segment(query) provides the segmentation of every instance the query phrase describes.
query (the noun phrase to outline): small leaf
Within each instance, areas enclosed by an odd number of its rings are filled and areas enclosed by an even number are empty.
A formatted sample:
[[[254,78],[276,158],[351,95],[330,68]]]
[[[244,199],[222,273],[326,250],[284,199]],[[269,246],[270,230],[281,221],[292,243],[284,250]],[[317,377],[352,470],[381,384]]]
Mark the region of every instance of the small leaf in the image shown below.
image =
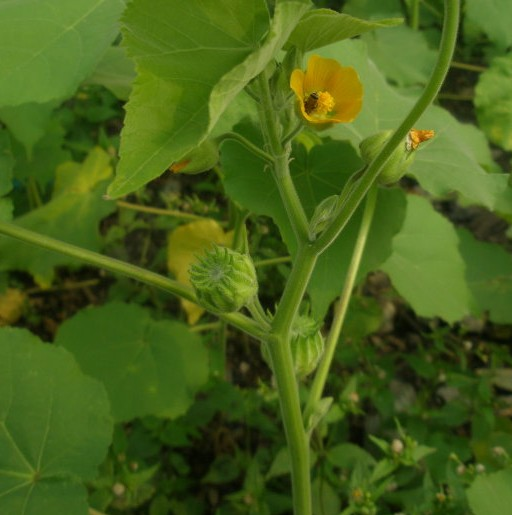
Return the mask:
[[[205,250],[211,248],[213,244],[223,245],[228,246],[231,242],[231,234],[226,234],[220,225],[214,220],[210,219],[206,219],[182,225],[169,234],[167,252],[167,266],[179,282],[186,285],[191,285],[189,277],[189,268]],[[188,323],[192,325],[196,323],[204,312],[204,309],[196,304],[182,298],[181,303],[183,308],[187,314]]]
[[[108,46],[117,35],[117,20],[124,6],[123,0],[74,0],[70,2],[59,0],[26,0],[22,2],[0,2],[0,106],[11,106],[33,102],[43,103],[50,100],[69,97],[92,70]]]
[[[104,459],[112,434],[113,426],[105,390],[99,382],[83,374],[70,353],[51,345],[43,345],[38,338],[27,331],[19,329],[5,328],[0,331],[0,512],[6,514],[42,515],[53,514],[87,514],[87,492],[81,481],[95,478],[99,463]]]
[[[477,515],[503,515],[509,512],[512,505],[512,490],[510,486],[512,483],[512,469],[509,468],[492,474],[478,476],[471,485],[467,491],[467,496],[471,510]]]
[[[387,19],[376,21],[369,21],[357,18],[328,9],[315,9],[306,13],[302,18],[290,36],[285,47],[295,46],[304,52],[312,50],[346,39],[353,37],[378,28],[387,27],[391,27],[402,24],[403,20],[399,18]]]
[[[109,396],[114,417],[117,421],[127,421],[139,416],[152,415],[173,418],[183,414],[193,402],[195,393],[208,377],[208,354],[198,335],[190,332],[184,324],[174,321],[154,321],[148,311],[136,305],[113,303],[105,306],[83,310],[60,326],[55,342],[73,353],[83,371],[103,382]]]

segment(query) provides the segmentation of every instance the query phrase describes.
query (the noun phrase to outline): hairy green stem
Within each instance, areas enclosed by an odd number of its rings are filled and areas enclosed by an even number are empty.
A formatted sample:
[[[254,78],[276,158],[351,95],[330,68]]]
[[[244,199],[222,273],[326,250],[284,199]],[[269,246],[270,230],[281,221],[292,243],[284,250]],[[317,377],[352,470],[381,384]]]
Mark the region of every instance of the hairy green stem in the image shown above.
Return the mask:
[[[159,288],[193,302],[198,302],[193,289],[174,280],[139,267],[65,242],[28,230],[14,224],[0,221],[0,233],[30,244],[76,258],[84,262],[134,279],[154,287]],[[216,315],[223,320],[252,336],[258,339],[263,338],[263,329],[253,320],[239,313],[229,313]]]
[[[290,143],[283,144],[281,137],[282,130],[273,102],[266,74],[262,73],[257,81],[260,101],[259,108],[262,130],[268,150],[273,156],[273,176],[298,244],[298,252],[276,313],[272,321],[270,334],[266,340],[276,381],[282,417],[291,464],[292,491],[294,515],[311,515],[312,508],[308,436],[303,425],[298,386],[295,375],[290,345],[291,327],[317,259],[308,242],[309,234],[307,217],[290,175],[289,165]]]
[[[273,104],[272,97],[266,75],[263,72],[258,79],[258,84],[260,92],[260,100],[259,111],[264,135],[268,149],[272,155],[274,161],[273,166],[273,172],[276,185],[298,242],[307,241],[308,235],[308,221],[301,202],[290,176],[289,165],[290,146],[282,144],[280,135],[281,129]]]
[[[363,255],[364,250],[375,210],[378,190],[376,186],[373,186],[368,193],[362,218],[358,234],[344,284],[342,292],[335,306],[334,317],[326,342],[324,354],[315,375],[304,411],[304,420],[307,421],[314,411],[321,398],[332,362],[337,344],[345,318],[357,275]]]
[[[330,225],[314,243],[315,249],[320,253],[329,247],[343,229],[353,214],[397,146],[402,143],[410,129],[436,97],[442,85],[450,66],[456,42],[459,19],[459,0],[445,0],[445,14],[442,37],[437,62],[427,85],[424,91],[412,109],[366,170],[339,211],[336,217]]]

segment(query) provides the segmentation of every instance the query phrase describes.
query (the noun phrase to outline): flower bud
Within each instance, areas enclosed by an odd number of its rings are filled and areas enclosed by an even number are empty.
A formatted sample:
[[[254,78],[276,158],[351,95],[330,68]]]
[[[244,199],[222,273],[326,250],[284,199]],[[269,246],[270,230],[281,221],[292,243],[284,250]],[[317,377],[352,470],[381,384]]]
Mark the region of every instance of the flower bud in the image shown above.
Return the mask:
[[[310,240],[314,240],[316,235],[323,231],[332,219],[336,211],[338,205],[339,197],[338,195],[332,195],[322,200],[317,206],[311,219],[309,226],[309,236]]]
[[[309,317],[305,316],[299,316],[296,320],[292,328],[291,349],[296,373],[301,377],[305,377],[315,370],[322,355],[324,350],[324,340],[318,328],[318,323]]]
[[[215,246],[201,257],[198,263],[192,265],[189,270],[191,282],[196,292],[198,302],[204,307],[210,311],[218,313],[227,313],[237,311],[253,298],[257,294],[258,286],[255,269],[251,258],[247,255],[239,253],[224,247]]]
[[[218,163],[219,155],[217,144],[211,140],[205,140],[201,145],[188,153],[179,161],[172,164],[169,169],[174,173],[178,173],[194,175],[207,171],[214,167]]]
[[[430,130],[420,130],[412,129],[408,134],[405,140],[396,147],[381,171],[377,179],[379,184],[385,186],[395,183],[403,177],[414,160],[415,151],[421,142],[431,139],[434,135],[434,131]],[[386,131],[382,131],[366,138],[360,144],[360,150],[363,161],[368,165],[376,157],[393,133],[390,129]]]

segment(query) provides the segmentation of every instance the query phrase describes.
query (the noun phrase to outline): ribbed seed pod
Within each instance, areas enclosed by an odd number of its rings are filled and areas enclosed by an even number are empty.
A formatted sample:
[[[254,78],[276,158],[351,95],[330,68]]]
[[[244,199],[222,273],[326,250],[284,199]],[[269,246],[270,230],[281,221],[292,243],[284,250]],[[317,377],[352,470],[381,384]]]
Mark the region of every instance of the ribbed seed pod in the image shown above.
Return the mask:
[[[215,246],[201,257],[198,263],[191,266],[189,270],[190,279],[200,304],[211,312],[226,313],[237,311],[257,294],[258,286],[254,265],[250,257],[227,248]]]
[[[294,323],[292,328],[291,349],[294,362],[295,370],[298,376],[305,377],[315,370],[324,351],[324,339],[318,327],[318,322],[307,316],[299,316]]]

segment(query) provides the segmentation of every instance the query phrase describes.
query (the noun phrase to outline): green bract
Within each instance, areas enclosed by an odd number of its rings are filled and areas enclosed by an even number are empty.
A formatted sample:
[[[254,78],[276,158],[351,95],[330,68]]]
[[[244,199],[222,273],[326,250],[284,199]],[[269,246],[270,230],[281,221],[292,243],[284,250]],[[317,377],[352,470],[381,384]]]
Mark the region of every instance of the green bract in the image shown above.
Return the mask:
[[[315,370],[323,354],[325,343],[322,335],[319,330],[317,322],[308,316],[299,316],[294,323],[292,330],[291,347],[294,363],[295,370],[298,376],[305,377]]]
[[[211,312],[226,313],[237,311],[245,305],[256,295],[258,288],[257,278],[254,266],[250,257],[227,248],[216,246],[200,258],[199,262],[191,266],[189,273],[191,282],[195,290],[199,303]]]

